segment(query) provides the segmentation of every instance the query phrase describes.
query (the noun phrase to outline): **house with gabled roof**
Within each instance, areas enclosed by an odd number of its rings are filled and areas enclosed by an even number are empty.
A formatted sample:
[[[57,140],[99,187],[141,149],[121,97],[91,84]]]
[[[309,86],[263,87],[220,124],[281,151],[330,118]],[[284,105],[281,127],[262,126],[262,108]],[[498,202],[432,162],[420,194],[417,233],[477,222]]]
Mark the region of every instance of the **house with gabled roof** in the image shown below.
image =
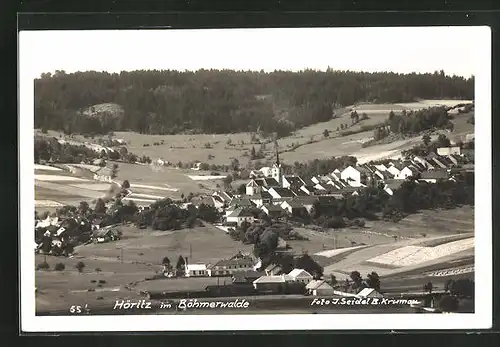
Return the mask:
[[[392,164],[387,167],[387,172],[389,172],[396,178],[399,176],[400,172],[403,168],[399,163],[390,163]]]
[[[301,189],[301,187],[297,188],[290,188],[290,189],[295,196],[298,197],[305,197],[310,195],[308,194]]]
[[[216,191],[211,195],[213,196],[217,196],[221,198],[225,203],[229,204],[233,198],[234,197],[231,193],[224,191],[222,191],[218,190],[220,191]]]
[[[263,179],[264,185],[267,189],[274,187],[281,187],[279,183],[275,178],[271,177],[267,177]]]
[[[258,184],[256,179],[251,179],[246,185],[246,195],[252,195],[259,194],[262,190],[263,182],[263,180],[257,180],[260,182],[258,183],[262,182],[262,184]]]
[[[263,204],[260,209],[270,217],[276,218],[281,217],[284,213],[285,212],[281,206],[279,205],[267,204]]]
[[[447,156],[451,154],[455,154],[459,155],[461,154],[461,150],[459,146],[451,146],[449,147],[438,147],[436,151],[439,156]]]
[[[315,189],[314,185],[303,185],[300,189],[304,192],[309,195],[313,195],[316,189]]]
[[[431,164],[427,158],[425,158],[418,156],[414,156],[412,162],[415,164],[419,164],[423,166],[425,170],[433,169],[435,168],[435,164]]]
[[[435,183],[440,180],[446,180],[450,177],[449,176],[448,170],[444,169],[437,169],[428,171],[421,173],[420,178],[419,180],[424,181],[431,183]]]
[[[314,296],[330,296],[334,294],[334,290],[326,281],[322,280],[313,280],[308,283],[306,287],[306,291],[310,294]]]
[[[404,182],[404,180],[398,179],[393,179],[389,180],[386,180],[383,188],[386,193],[392,196],[397,189],[399,189]]]
[[[299,188],[306,183],[298,176],[294,175],[285,175],[284,177],[283,175],[282,187],[285,188]]]
[[[302,269],[295,268],[290,272],[288,274],[294,281],[303,283],[306,285],[311,281],[313,280],[313,276],[308,272],[306,270]]]
[[[234,224],[240,227],[242,223],[245,222],[252,224],[254,221],[254,217],[252,213],[246,208],[239,207],[234,210],[228,215],[226,217],[226,224]]]
[[[371,171],[366,168],[361,166],[352,167],[354,166],[349,166],[341,172],[341,179],[347,182],[350,186],[354,187],[358,187],[365,184],[371,175]]]
[[[399,175],[398,175],[397,179],[404,180],[408,178],[409,177],[419,177],[417,176],[421,173],[414,167],[415,166],[410,165],[406,166],[401,170]]]
[[[236,255],[228,259],[222,259],[218,261],[213,265],[210,266],[211,276],[230,276],[236,273],[244,271],[248,271],[253,270],[256,260],[250,255],[243,254],[242,252],[238,252]]]
[[[291,190],[286,188],[277,188],[273,187],[274,188],[270,188],[268,191],[274,199],[290,200],[294,198],[295,196]]]

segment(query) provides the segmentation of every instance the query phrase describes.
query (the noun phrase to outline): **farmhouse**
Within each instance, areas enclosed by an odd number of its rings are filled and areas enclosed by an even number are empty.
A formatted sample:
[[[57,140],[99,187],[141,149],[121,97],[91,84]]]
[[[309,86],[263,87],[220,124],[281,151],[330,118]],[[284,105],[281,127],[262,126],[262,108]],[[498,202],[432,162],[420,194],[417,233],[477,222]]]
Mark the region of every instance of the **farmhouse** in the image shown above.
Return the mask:
[[[334,290],[326,281],[322,280],[311,280],[306,286],[306,291],[310,294],[316,296],[330,296],[334,294]]]
[[[294,281],[303,283],[307,285],[309,282],[313,280],[313,276],[308,272],[306,270],[300,269],[294,269],[287,275],[290,276],[293,280]]]
[[[395,178],[399,176],[400,172],[403,168],[399,163],[391,163],[387,169],[387,171],[391,173]]]
[[[311,196],[308,196],[304,197],[298,197],[294,198],[291,202],[293,204],[289,206],[292,207],[294,203],[295,204],[300,206],[306,209],[308,213],[312,213],[311,212],[315,203],[319,201],[317,197]],[[288,207],[287,209],[291,214],[292,212]],[[285,205],[284,207],[282,203],[282,207],[285,208]]]
[[[242,223],[245,222],[252,224],[254,221],[254,217],[252,213],[247,209],[242,207],[238,207],[231,213],[226,217],[227,224],[235,224],[240,227]]]
[[[209,275],[208,271],[207,270],[207,266],[204,264],[199,263],[195,264],[186,264],[185,267],[185,277],[205,277]]]
[[[260,194],[262,191],[262,187],[264,184],[263,180],[259,180],[251,179],[246,185],[246,195],[253,196],[251,195]]]
[[[231,276],[239,272],[253,270],[254,265],[255,261],[251,256],[238,252],[236,255],[228,259],[223,259],[219,261],[210,267],[211,272],[211,276]]]
[[[305,210],[305,207],[301,204],[299,202],[292,200],[288,200],[290,201],[285,201],[281,204],[281,208],[286,211],[290,214],[294,215],[299,214],[301,210]]]
[[[121,233],[119,229],[114,226],[109,226],[103,228],[97,229],[92,232],[92,241],[95,243],[102,243],[119,240],[120,238]]]
[[[439,180],[442,180],[450,178],[449,177],[448,171],[445,169],[437,169],[435,170],[427,171],[422,173],[419,180],[424,181],[431,183],[435,183]]]
[[[277,276],[263,276],[253,281],[253,285],[256,290],[268,290],[277,292],[281,292],[285,290],[285,285],[289,282],[293,282],[293,279],[287,275],[281,275]]]
[[[383,298],[383,295],[376,291],[375,289],[371,288],[364,288],[359,293],[358,292],[356,296],[360,298]]]
[[[261,210],[265,213],[270,217],[276,218],[281,217],[284,213],[284,212],[283,208],[279,205],[265,204],[261,206]]]

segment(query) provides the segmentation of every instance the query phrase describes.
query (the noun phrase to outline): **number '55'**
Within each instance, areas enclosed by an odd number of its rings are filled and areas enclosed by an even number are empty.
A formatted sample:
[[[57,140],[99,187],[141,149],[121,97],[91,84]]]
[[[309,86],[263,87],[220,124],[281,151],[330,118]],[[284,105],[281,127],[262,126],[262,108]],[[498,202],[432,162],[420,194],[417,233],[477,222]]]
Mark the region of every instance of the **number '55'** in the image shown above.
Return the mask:
[[[81,306],[74,306],[74,305],[70,307],[70,313],[81,313],[82,311],[82,310]]]

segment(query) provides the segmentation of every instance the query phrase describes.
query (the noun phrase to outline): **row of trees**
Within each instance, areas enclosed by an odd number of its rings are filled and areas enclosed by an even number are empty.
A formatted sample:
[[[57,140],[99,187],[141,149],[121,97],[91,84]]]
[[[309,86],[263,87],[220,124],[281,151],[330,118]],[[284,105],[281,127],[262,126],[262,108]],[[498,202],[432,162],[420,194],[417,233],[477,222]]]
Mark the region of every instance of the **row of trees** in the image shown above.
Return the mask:
[[[423,109],[416,111],[411,111],[407,112],[403,110],[402,114],[396,115],[392,110],[389,114],[388,118],[384,124],[374,129],[373,133],[374,141],[380,140],[392,134],[399,134],[406,135],[417,134],[423,131],[439,129],[447,129],[453,132],[454,126],[452,122],[451,123],[452,116],[448,115],[447,108],[443,107],[430,107],[432,108]]]
[[[96,159],[103,159],[100,165],[105,167],[105,160],[119,160],[133,163],[138,162],[147,163],[151,163],[151,158],[147,156],[138,157],[138,156],[128,151],[124,146],[114,151],[107,151],[103,150],[99,152],[93,150],[83,145],[77,145],[66,143],[59,143],[56,138],[35,138],[34,145],[34,157],[35,163],[40,163],[41,160],[46,161],[50,161],[56,163],[63,163],[72,164],[84,162],[90,162]]]
[[[54,75],[46,74],[35,80],[35,128],[61,129],[71,132],[105,133],[111,130],[130,130],[152,134],[173,134],[188,130],[207,133],[225,133],[262,130],[268,133],[275,132],[284,135],[299,127],[328,120],[335,116],[335,109],[362,101],[386,103],[412,101],[418,98],[432,99],[441,98],[474,99],[474,78],[467,79],[455,76],[446,76],[443,71],[429,74],[366,73],[362,72],[336,71],[330,69],[324,72],[308,70],[300,72],[280,71],[269,73],[259,72],[200,70],[195,72],[163,71],[138,71],[115,73],[89,71],[68,74],[58,70]],[[100,103],[116,103],[123,108],[122,115],[83,116],[80,110]]]

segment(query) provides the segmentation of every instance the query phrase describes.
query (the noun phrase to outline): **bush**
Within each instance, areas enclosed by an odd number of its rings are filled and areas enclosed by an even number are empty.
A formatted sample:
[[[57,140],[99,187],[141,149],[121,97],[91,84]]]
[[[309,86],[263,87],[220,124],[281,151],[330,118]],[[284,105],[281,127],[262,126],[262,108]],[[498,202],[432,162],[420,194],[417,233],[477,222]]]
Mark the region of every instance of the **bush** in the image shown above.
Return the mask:
[[[96,283],[98,281],[94,280],[89,281],[92,283]]]
[[[65,269],[65,265],[62,263],[58,263],[54,266],[54,270],[59,271],[63,271]]]
[[[98,284],[97,287],[102,288],[103,287],[102,284]]]
[[[96,268],[95,271],[96,272],[100,272],[103,271],[99,268]]]
[[[44,262],[37,265],[37,270],[46,270],[50,268],[49,264],[48,263],[44,261]]]
[[[82,262],[78,262],[75,267],[77,268],[80,273],[83,272],[84,266],[85,268],[85,264]]]
[[[98,282],[101,284],[105,284],[107,282],[104,280],[99,280]]]

